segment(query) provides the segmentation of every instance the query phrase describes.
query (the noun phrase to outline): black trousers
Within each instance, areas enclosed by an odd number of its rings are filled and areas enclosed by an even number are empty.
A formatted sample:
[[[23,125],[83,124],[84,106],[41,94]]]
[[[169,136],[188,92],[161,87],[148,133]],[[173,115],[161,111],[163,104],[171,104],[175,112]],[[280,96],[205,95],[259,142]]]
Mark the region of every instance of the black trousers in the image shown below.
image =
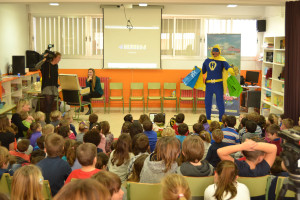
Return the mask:
[[[91,100],[89,99],[94,98],[101,98],[99,97],[103,96],[98,93],[94,91],[95,92],[91,92],[87,95],[83,96],[83,101],[85,101],[90,102]]]

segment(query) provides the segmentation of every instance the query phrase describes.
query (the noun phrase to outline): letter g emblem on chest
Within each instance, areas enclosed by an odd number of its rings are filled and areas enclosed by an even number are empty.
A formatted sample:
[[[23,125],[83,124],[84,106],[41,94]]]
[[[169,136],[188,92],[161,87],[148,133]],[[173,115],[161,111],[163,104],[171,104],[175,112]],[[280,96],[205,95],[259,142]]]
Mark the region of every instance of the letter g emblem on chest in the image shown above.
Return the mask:
[[[215,61],[211,61],[209,64],[209,67],[211,71],[214,71],[217,66],[217,63]]]

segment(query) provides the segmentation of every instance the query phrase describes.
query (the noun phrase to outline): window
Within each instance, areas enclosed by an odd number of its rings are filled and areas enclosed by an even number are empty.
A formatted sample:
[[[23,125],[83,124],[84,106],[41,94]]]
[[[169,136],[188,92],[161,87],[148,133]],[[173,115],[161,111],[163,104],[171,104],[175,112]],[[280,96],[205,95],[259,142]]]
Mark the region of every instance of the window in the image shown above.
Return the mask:
[[[32,17],[32,23],[33,49],[36,51],[41,53],[47,48],[48,44],[54,44],[54,48],[51,50],[60,52],[64,55],[71,56],[84,56],[103,55],[103,38],[102,21],[102,17],[96,16],[86,16],[70,17],[58,16],[56,17]]]
[[[241,33],[241,56],[255,57],[257,53],[257,43],[256,20],[234,19],[208,19],[197,17],[192,18],[188,17],[168,16],[163,16],[161,34],[161,55],[176,57],[191,56],[206,57],[206,37],[207,33]],[[32,19],[32,46],[34,50],[41,53],[47,48],[48,44],[54,44],[53,51],[59,51],[63,54],[69,56],[103,56],[103,16],[76,16],[68,17],[64,16],[44,17],[34,16]]]
[[[181,56],[200,56],[200,45],[199,47],[200,39],[200,29],[201,19],[183,19],[173,18],[171,19],[163,19],[162,22],[161,46],[161,51],[162,55]]]
[[[240,33],[241,35],[241,56],[252,56],[252,57],[256,56],[257,52],[257,39],[256,24],[256,20],[247,20],[231,19],[233,20],[227,19],[228,20],[220,19],[206,19],[205,22],[206,28],[206,32],[209,33]]]

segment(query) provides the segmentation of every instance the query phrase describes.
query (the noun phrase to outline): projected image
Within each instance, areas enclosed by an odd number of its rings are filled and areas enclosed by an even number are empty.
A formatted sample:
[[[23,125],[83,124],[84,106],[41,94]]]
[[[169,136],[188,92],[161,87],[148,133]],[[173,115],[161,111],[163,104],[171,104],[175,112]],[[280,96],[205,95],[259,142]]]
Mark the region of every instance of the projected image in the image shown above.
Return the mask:
[[[123,68],[146,69],[151,69],[160,68],[160,45],[161,23],[161,8],[134,8],[126,10],[128,19],[132,22],[130,27],[124,17],[123,9],[117,8],[104,8],[104,68]]]

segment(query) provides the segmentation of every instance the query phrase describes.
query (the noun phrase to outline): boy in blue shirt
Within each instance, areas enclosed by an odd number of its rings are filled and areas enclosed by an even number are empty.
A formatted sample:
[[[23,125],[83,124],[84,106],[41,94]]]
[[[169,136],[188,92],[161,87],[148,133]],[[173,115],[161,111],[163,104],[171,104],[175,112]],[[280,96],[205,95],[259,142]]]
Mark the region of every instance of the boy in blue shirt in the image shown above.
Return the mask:
[[[152,153],[154,150],[156,145],[157,139],[157,134],[156,132],[152,130],[153,126],[152,122],[150,120],[146,120],[143,124],[144,134],[146,134],[149,140],[150,150]]]
[[[60,158],[61,153],[62,154],[64,147],[64,142],[65,142],[63,137],[55,133],[51,133],[53,134],[48,134],[45,139],[45,150],[47,154],[47,157],[39,162],[37,165],[41,169],[44,179],[49,181],[52,194],[52,196],[55,196],[59,190],[63,187],[65,181],[71,172],[71,168],[68,163],[64,160]]]
[[[183,123],[178,126],[178,131],[179,135],[176,135],[176,139],[177,138],[180,140],[181,144],[182,147],[183,140],[187,137],[185,136],[188,135],[189,131],[187,124]]]
[[[239,144],[240,142],[239,135],[236,131],[234,127],[236,124],[236,120],[235,116],[227,116],[225,120],[225,128],[222,129],[224,137],[222,141],[223,142],[229,145]]]

